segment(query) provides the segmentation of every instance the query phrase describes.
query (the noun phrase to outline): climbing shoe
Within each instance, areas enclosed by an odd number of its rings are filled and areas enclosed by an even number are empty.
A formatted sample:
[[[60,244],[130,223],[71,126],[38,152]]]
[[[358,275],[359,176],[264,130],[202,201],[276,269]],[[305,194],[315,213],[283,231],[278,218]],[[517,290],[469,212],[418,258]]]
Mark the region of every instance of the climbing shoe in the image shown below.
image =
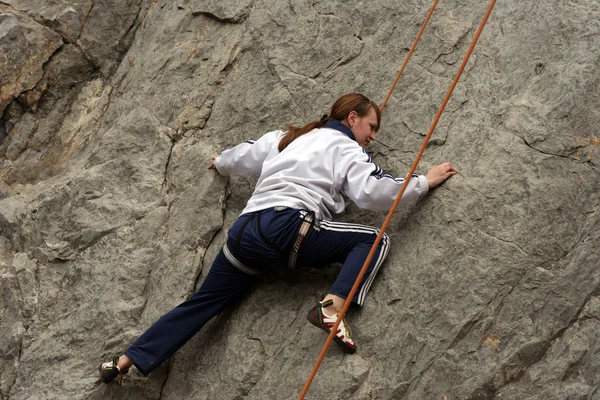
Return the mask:
[[[323,307],[330,307],[333,303],[332,299],[326,301],[317,303],[308,313],[307,318],[310,323],[328,333],[329,333],[336,322],[338,317],[338,314],[331,316],[326,315],[323,311]],[[338,327],[334,340],[344,353],[356,353],[356,347],[351,338],[352,333],[345,319],[342,320]]]
[[[116,378],[119,385],[124,375],[128,373],[129,369],[120,370],[120,369],[117,365],[119,360],[119,356],[115,356],[112,361],[100,364],[99,368],[100,378],[103,383],[107,384],[111,382]]]

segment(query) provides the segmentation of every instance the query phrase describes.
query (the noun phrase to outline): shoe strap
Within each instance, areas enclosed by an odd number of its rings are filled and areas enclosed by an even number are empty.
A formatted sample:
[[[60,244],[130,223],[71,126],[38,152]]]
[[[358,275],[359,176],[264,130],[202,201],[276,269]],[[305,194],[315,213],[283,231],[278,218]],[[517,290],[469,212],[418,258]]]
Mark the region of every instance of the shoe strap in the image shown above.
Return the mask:
[[[332,305],[333,305],[333,301],[334,300],[330,299],[323,302],[320,302],[321,306],[321,308],[328,307]]]
[[[115,355],[113,358],[112,363],[114,367],[116,367],[119,372],[121,371],[120,367],[118,366],[118,362],[120,357],[119,355]]]
[[[342,318],[342,322],[341,322],[344,326],[347,333],[348,338],[350,339],[352,337],[352,333],[351,329],[347,323],[345,319],[346,318]]]

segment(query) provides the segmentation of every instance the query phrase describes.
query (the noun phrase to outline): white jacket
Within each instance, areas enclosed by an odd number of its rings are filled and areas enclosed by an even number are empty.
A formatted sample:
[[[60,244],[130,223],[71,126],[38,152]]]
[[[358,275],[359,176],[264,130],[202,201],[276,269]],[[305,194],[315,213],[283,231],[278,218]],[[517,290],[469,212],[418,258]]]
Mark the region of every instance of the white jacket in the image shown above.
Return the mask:
[[[345,208],[349,198],[359,207],[374,210],[389,211],[405,179],[394,178],[373,162],[371,158],[355,140],[350,130],[338,121],[332,121],[322,128],[316,129],[296,139],[281,152],[278,151],[278,144],[285,132],[280,130],[269,132],[256,141],[248,141],[228,150],[223,151],[216,159],[216,168],[220,174],[246,176],[260,174],[255,190],[242,213],[256,211],[276,206],[283,206],[314,211],[319,219],[331,220],[333,214],[340,214]],[[401,200],[401,205],[411,202],[427,192],[429,187],[425,176],[414,174]]]

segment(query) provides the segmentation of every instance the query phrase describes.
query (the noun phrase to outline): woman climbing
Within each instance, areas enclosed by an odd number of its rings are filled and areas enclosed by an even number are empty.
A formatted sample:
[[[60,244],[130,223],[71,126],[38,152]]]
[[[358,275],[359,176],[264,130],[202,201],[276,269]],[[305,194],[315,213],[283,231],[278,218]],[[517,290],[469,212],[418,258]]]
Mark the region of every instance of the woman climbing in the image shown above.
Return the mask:
[[[378,234],[378,228],[348,223],[332,222],[332,215],[342,213],[349,199],[361,208],[389,211],[405,179],[396,179],[374,164],[364,149],[376,137],[381,117],[378,106],[361,94],[351,93],[340,97],[333,105],[329,114],[300,128],[291,126],[285,131],[278,130],[267,133],[256,141],[248,141],[221,153],[209,166],[223,175],[260,175],[254,192],[242,213],[228,232],[228,239],[216,258],[204,282],[193,296],[160,318],[121,355],[99,366],[101,380],[106,383],[127,372],[132,364],[144,375],[148,375],[195,335],[208,321],[249,290],[259,273],[272,268],[291,268],[314,267],[336,262],[344,264],[329,293],[307,313],[310,323],[329,333]],[[412,176],[400,204],[415,200],[458,172],[450,163],[445,162],[430,169],[426,175]],[[377,272],[389,252],[389,237],[384,235],[352,302],[361,306]],[[356,349],[347,322],[341,321],[334,340],[345,353],[354,353]]]

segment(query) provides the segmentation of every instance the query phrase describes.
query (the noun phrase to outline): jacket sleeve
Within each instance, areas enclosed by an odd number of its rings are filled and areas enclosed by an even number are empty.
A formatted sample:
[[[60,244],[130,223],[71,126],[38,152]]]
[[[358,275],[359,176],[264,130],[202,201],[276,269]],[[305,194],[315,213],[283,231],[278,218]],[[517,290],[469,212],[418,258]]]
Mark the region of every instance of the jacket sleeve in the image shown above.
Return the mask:
[[[342,166],[341,171],[344,175],[342,192],[352,200],[358,207],[372,210],[389,211],[399,192],[405,180],[404,178],[395,178],[373,162],[366,152],[359,153],[360,149],[344,155],[341,161]],[[426,178],[422,175],[413,175],[401,199],[400,204],[408,204],[428,192],[429,188]]]
[[[230,176],[228,175],[249,176],[261,173],[263,163],[273,146],[278,143],[283,131],[278,130],[276,131],[268,132],[256,141],[249,140],[223,152],[216,158],[216,169],[221,175]]]

